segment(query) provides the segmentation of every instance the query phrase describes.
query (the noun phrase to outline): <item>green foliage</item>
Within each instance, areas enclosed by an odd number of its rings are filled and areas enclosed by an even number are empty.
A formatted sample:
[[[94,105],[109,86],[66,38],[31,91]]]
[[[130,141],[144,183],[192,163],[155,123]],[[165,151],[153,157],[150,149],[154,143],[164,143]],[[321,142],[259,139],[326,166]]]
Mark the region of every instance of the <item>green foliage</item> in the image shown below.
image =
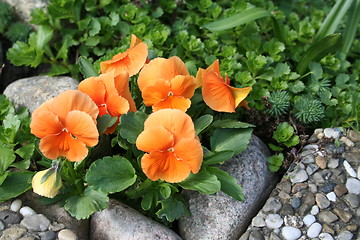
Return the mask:
[[[15,43],[17,41],[27,41],[28,38],[31,31],[31,27],[27,24],[22,22],[17,22],[15,23],[10,25],[8,29],[5,34],[5,35],[10,41]]]
[[[286,122],[283,122],[279,124],[273,135],[273,139],[275,139],[279,144],[283,144],[287,147],[290,147],[295,146],[300,142],[299,137],[295,134],[294,133],[294,129],[290,124]]]
[[[318,122],[324,118],[324,108],[319,100],[313,99],[311,97],[307,96],[302,96],[295,101],[294,106],[294,114],[297,119],[301,122],[306,124],[310,123],[314,123]]]
[[[268,99],[269,104],[270,102],[270,108],[265,111],[272,116],[277,117],[278,117],[288,112],[290,104],[290,97],[287,91],[277,91],[272,93]]]
[[[4,2],[0,2],[0,34],[4,34],[7,28],[11,23],[14,17],[13,14],[13,9],[8,3]]]
[[[279,170],[283,163],[284,159],[284,157],[282,153],[279,154],[275,155],[274,155],[268,158],[268,165],[269,163],[268,167],[271,172],[277,172]]]

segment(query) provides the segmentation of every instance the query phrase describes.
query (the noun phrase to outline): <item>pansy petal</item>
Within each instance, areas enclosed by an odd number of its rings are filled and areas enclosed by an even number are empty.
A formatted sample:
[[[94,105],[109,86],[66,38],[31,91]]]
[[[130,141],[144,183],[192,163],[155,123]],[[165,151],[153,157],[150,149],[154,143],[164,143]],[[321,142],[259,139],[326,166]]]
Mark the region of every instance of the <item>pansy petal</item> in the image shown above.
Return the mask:
[[[31,131],[31,133],[40,138],[44,137],[50,134],[57,134],[61,132],[64,127],[64,125],[60,122],[58,117],[52,112],[48,111],[41,111],[36,114],[32,116],[32,120],[30,125]]]
[[[107,95],[116,95],[118,94],[117,91],[115,84],[115,74],[114,76],[115,71],[113,70],[99,75],[96,79],[102,82],[105,86],[106,91]]]
[[[150,85],[154,85],[154,83],[160,79],[163,79],[167,81],[171,81],[171,79],[178,75],[190,75],[185,64],[181,59],[176,56],[174,56],[168,59],[162,58],[156,58],[152,60],[147,64],[143,68],[139,74],[138,80],[138,84],[141,91],[145,87]]]
[[[80,82],[78,86],[78,90],[90,96],[93,101],[98,105],[104,104],[105,103],[106,89],[105,85],[102,81],[95,77],[90,77]]]
[[[73,110],[77,110],[85,112],[89,114],[95,122],[99,112],[98,107],[90,97],[86,94],[77,90],[68,90],[59,94],[53,101],[51,106],[52,110],[59,118],[64,123],[67,113]]]
[[[132,48],[141,43],[142,43],[142,40],[137,37],[137,36],[133,34],[131,35],[130,48]]]
[[[56,159],[60,156],[65,156],[65,150],[66,152],[68,150],[68,146],[64,144],[66,136],[70,134],[66,132],[61,132],[60,134],[54,135],[48,135],[40,139],[39,148],[40,150],[46,158],[52,159]]]
[[[118,70],[114,73],[117,74],[118,72],[127,71],[126,64],[130,64],[128,56],[128,52],[127,51],[123,53],[119,53],[115,55],[114,55],[112,59],[101,62],[100,63],[100,69],[101,73],[105,73],[116,69]]]
[[[171,92],[176,96],[182,96],[186,98],[190,98],[194,95],[196,84],[195,78],[193,76],[189,75],[178,75],[173,78],[170,83],[171,83]]]
[[[230,86],[229,88],[232,94],[235,101],[235,107],[238,107],[243,100],[245,99],[252,89],[251,87],[239,88],[232,87]]]
[[[157,80],[154,85],[152,85],[148,86],[143,89],[142,94],[143,101],[146,106],[151,106],[167,98],[169,94],[170,90],[170,83],[164,80]]]
[[[49,171],[52,171],[48,169],[46,170],[40,171],[36,173],[32,179],[32,186],[33,190],[35,193],[48,198],[52,198],[56,196],[58,193],[60,188],[62,187],[62,182],[60,177],[57,185],[56,186],[57,171],[53,169],[53,173],[47,177],[46,181],[44,182],[41,181],[43,176]]]
[[[200,169],[202,163],[203,157],[203,152],[202,147],[199,140],[195,138],[194,139],[186,138],[185,139],[181,139],[175,144],[174,149],[174,150],[176,157],[180,159],[190,166],[190,168],[193,173],[197,173]]]
[[[129,85],[129,75],[128,73],[124,71],[115,77],[115,86],[119,95],[125,98],[128,102],[130,107],[129,111],[131,111],[135,112],[136,110],[136,106],[134,101],[130,92]]]
[[[159,110],[169,108],[174,109],[178,109],[182,111],[186,112],[189,107],[190,109],[191,104],[191,100],[187,98],[185,98],[181,96],[168,96],[167,98],[157,103],[152,106],[154,112]]]
[[[158,152],[156,151],[149,154],[145,154],[142,158],[141,163],[142,168],[147,177],[152,180],[155,181],[159,179],[163,180],[167,182],[172,183],[180,182],[184,180],[189,176],[190,172],[190,168],[187,164],[182,161],[178,160],[172,152]]]
[[[96,145],[98,142],[99,135],[96,124],[93,121],[89,114],[76,110],[69,112],[66,118],[66,127],[67,131],[79,140],[83,142],[88,146],[92,147]]]
[[[107,109],[110,115],[113,116],[117,116],[117,117],[128,112],[129,110],[129,105],[128,101],[124,98],[120,96],[116,95],[112,95],[114,96],[109,96],[106,102]]]
[[[235,112],[235,102],[232,94],[229,88],[229,86],[224,83],[221,77],[216,74],[214,71],[204,73],[202,92],[203,98],[206,104],[212,109],[216,111],[223,112]]]
[[[52,98],[48,100],[43,103],[37,108],[33,111],[32,115],[32,119],[33,118],[38,114],[44,111],[52,111],[51,108],[52,103],[54,99],[55,98]]]
[[[171,148],[174,144],[174,138],[172,134],[167,130],[164,128],[160,126],[156,126],[156,127],[149,128],[143,131],[138,137],[136,141],[136,147],[140,150],[147,152],[156,151],[166,151]]]
[[[88,149],[85,144],[81,141],[73,138],[70,136],[68,136],[67,139],[68,143],[70,147],[68,151],[65,153],[65,157],[70,161],[73,162],[79,162],[86,158],[88,154]]]
[[[175,142],[177,138],[193,138],[196,136],[194,126],[191,117],[184,112],[180,110],[176,109],[162,109],[151,114],[145,121],[144,126],[145,130],[157,126],[161,126],[171,132],[175,136]]]

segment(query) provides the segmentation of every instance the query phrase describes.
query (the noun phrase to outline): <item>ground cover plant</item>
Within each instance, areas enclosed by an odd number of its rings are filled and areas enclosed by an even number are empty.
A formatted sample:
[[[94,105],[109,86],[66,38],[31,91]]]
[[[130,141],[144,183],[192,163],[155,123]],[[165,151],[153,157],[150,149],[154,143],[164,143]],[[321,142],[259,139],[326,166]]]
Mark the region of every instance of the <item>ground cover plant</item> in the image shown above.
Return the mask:
[[[323,1],[298,1],[294,2],[254,0],[248,1],[159,1],[148,3],[141,1],[109,1],[51,0],[46,11],[34,10],[32,23],[38,25],[37,31],[31,34],[28,41],[17,41],[6,54],[13,64],[35,67],[46,64],[50,75],[68,74],[80,80],[78,91],[69,91],[46,103],[34,112],[31,125],[32,133],[38,137],[38,152],[43,156],[35,161],[32,152],[28,154],[31,164],[21,168],[13,164],[15,154],[2,168],[0,191],[6,192],[14,168],[26,170],[18,180],[23,183],[24,189],[0,200],[14,197],[31,188],[30,178],[34,191],[49,198],[48,202],[60,202],[74,216],[80,219],[88,217],[95,211],[105,208],[109,196],[118,198],[152,217],[171,223],[187,212],[186,203],[179,192],[183,188],[210,194],[220,190],[237,199],[242,200],[241,188],[234,178],[218,168],[223,162],[244,150],[253,131],[267,143],[274,153],[269,159],[270,171],[286,170],[295,148],[299,148],[313,128],[336,126],[351,127],[358,130],[360,104],[358,100],[360,63],[359,22],[360,0],[328,1],[324,7]],[[99,137],[110,137],[115,154],[98,159],[91,159],[91,149],[99,143]],[[184,143],[192,146],[189,154],[184,153]],[[161,139],[157,145],[153,142],[151,135]],[[82,129],[76,126],[77,121],[86,123]],[[175,128],[180,121],[187,130]],[[17,150],[18,146],[3,145]],[[71,101],[83,103],[75,106]],[[183,159],[181,164],[174,159]],[[41,126],[52,126],[48,130]]]

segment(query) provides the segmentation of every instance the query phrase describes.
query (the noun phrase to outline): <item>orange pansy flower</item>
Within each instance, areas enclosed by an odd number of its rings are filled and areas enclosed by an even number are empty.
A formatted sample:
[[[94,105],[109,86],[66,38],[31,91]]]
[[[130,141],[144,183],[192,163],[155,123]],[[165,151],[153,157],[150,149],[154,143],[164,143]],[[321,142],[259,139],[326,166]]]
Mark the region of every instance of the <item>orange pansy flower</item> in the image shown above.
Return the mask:
[[[100,67],[102,74],[110,71],[115,70],[115,76],[124,71],[128,72],[130,77],[138,73],[139,71],[144,65],[147,59],[148,53],[148,49],[146,44],[144,43],[134,35],[132,35],[131,38],[130,48],[123,53],[119,53],[114,56],[111,60],[104,61],[100,63]]]
[[[162,109],[151,114],[146,120],[144,124],[144,131],[138,137],[136,141],[137,148],[146,152],[141,160],[141,164],[143,171],[149,179],[155,181],[159,179],[172,183],[184,181],[189,176],[190,172],[197,173],[200,169],[203,157],[203,151],[199,140],[195,132],[194,125],[191,118],[183,111],[176,109]]]
[[[70,161],[81,161],[87,156],[88,152],[87,146],[92,147],[97,144],[99,135],[96,124],[96,118],[99,112],[96,105],[88,95],[76,90],[69,90],[63,92],[56,97],[47,101],[34,111],[32,115],[32,120],[30,125],[31,133],[40,138],[41,138],[39,147],[44,156],[50,159],[55,159],[61,156],[65,157]]]
[[[202,84],[202,92],[203,98],[206,104],[212,109],[216,111],[223,112],[235,112],[235,109],[240,105],[247,107],[247,103],[244,100],[252,89],[251,87],[237,88],[230,86],[230,80],[227,75],[224,79],[220,74],[219,61],[217,60],[206,69],[199,69],[197,76],[197,81],[199,85]]]
[[[135,103],[132,98],[129,90],[128,81],[128,73],[123,71],[119,73],[117,77],[114,76],[115,71],[110,71],[110,72],[102,74],[97,77],[90,77],[84,80],[80,83],[78,87],[79,91],[83,92],[90,96],[99,108],[99,116],[103,116],[104,114],[108,114],[114,117],[119,117],[123,114],[127,113],[130,109],[130,105],[129,102],[131,102],[132,111],[136,111]],[[113,133],[115,131],[116,127],[119,121],[105,131],[105,134]]]
[[[185,64],[177,57],[175,56],[168,59],[162,58],[156,58],[150,61],[149,64],[145,65],[139,74],[138,81],[139,88],[142,93],[143,101],[146,106],[152,106],[154,112],[155,111],[166,108],[181,109],[179,110],[185,111],[190,107],[191,103],[190,99],[193,95],[197,85],[194,77],[190,75]]]

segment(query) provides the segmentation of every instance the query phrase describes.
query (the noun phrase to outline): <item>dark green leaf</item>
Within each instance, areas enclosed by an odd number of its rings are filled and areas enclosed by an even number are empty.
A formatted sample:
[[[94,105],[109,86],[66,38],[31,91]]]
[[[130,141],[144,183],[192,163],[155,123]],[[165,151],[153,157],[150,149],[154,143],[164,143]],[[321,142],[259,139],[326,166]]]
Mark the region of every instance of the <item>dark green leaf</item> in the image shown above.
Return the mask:
[[[136,140],[139,134],[143,131],[144,127],[144,123],[147,117],[147,114],[143,112],[139,111],[135,112],[129,112],[126,114],[122,114],[120,123],[121,122],[120,127],[121,125],[120,131],[120,135],[128,141],[129,143],[134,144],[136,143]]]
[[[0,185],[0,202],[5,201],[18,196],[23,193],[30,189],[31,189],[31,181],[34,174],[33,172],[10,172],[4,182]]]
[[[276,151],[280,151],[285,150],[283,148],[270,143],[268,145],[271,150]]]
[[[214,122],[211,126],[217,128],[249,128],[256,127],[256,126],[251,124],[238,121],[230,119],[225,119],[223,120],[218,120]]]
[[[99,74],[94,67],[89,61],[89,60],[81,56],[78,60],[79,64],[79,68],[81,73],[83,74],[84,78],[90,78],[88,77],[98,76]]]
[[[207,167],[207,170],[212,174],[216,175],[216,176],[221,183],[221,191],[232,197],[237,200],[242,201],[244,200],[244,197],[242,189],[235,178],[231,176],[226,172],[216,167]]]
[[[0,144],[0,174],[3,174],[14,161],[15,161],[16,157],[14,153],[14,150],[8,146],[4,145],[5,144]]]
[[[178,184],[185,189],[194,190],[204,194],[212,194],[220,190],[221,184],[220,182],[215,175],[210,174],[207,170],[202,170],[196,174],[190,173],[189,177],[183,181],[179,183]]]
[[[112,116],[108,114],[105,114],[100,117],[101,116],[98,116],[97,121],[97,126],[99,133],[99,134],[103,134],[107,129],[115,124],[118,119],[117,117],[112,117]]]
[[[65,74],[69,72],[69,69],[66,67],[60,64],[52,64],[50,69],[47,73],[48,76],[53,76]]]
[[[360,9],[360,1],[358,0],[354,0],[353,2],[352,0],[352,5],[350,8],[349,13],[347,17],[347,21],[345,24],[344,36],[344,40],[342,45],[341,48],[341,52],[346,56],[355,38],[357,29],[360,22],[360,13],[359,15]]]
[[[15,168],[23,170],[27,170],[30,166],[30,159],[26,159],[24,160],[15,162],[11,164],[11,167],[15,167]]]
[[[143,210],[148,210],[153,206],[154,202],[154,194],[156,194],[152,191],[148,191],[148,193],[147,191],[141,201],[141,206]]]
[[[211,124],[213,120],[213,116],[206,114],[197,119],[194,123],[195,129],[197,136],[200,133],[207,127]]]
[[[162,206],[160,210],[156,212],[156,214],[161,220],[161,218],[165,218],[168,220],[166,221],[172,222],[175,220],[180,218],[183,214],[188,212],[188,211],[184,203],[181,201],[174,198],[170,198],[160,201],[161,205]]]
[[[210,138],[210,143],[212,151],[218,152],[225,151],[233,151],[234,155],[238,154],[244,150],[245,150],[248,144],[251,137],[252,129],[247,128],[245,129],[237,129],[223,128],[221,129],[216,129],[211,139]]]
[[[87,187],[82,195],[78,196],[73,196],[66,200],[66,204],[64,206],[67,211],[74,217],[79,220],[89,218],[91,214],[104,209],[108,206],[108,201],[109,199],[106,194],[103,193],[95,190],[89,187]]]
[[[85,179],[89,185],[94,187],[95,191],[96,189],[105,193],[112,193],[119,192],[125,189],[130,186],[134,183],[136,179],[135,170],[130,162],[125,158],[118,156],[112,157],[105,157],[96,161],[92,163],[85,177]]]
[[[272,16],[272,14],[268,11],[264,9],[260,8],[252,8],[245,10],[242,12],[226,18],[213,22],[207,24],[203,26],[211,31],[219,31],[229,29],[240,25],[245,24],[258,19],[260,18]]]
[[[7,57],[11,62],[13,64],[17,66],[19,66],[23,65],[37,67],[34,64],[37,55],[36,52],[35,48],[34,48],[23,42],[17,41],[7,52]]]
[[[225,162],[227,160],[234,156],[234,152],[232,151],[221,151],[219,152],[214,152],[216,153],[210,152],[206,152],[206,154],[204,156],[204,160],[203,165],[205,166],[217,164],[221,164]]]
[[[0,188],[1,186],[1,185],[5,180],[7,177],[9,173],[10,172],[5,172],[2,174],[0,174]]]

